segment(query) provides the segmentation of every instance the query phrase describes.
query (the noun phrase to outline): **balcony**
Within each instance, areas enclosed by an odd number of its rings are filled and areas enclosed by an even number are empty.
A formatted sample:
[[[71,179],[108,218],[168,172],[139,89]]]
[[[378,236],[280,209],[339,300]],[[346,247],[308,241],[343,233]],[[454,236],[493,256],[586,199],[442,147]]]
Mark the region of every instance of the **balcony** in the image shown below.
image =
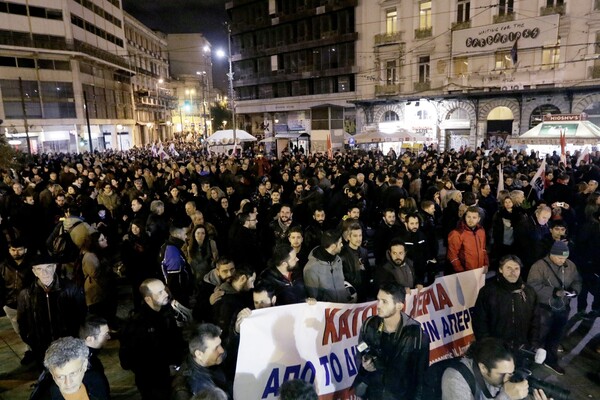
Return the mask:
[[[403,32],[395,32],[393,33],[389,33],[379,34],[375,35],[375,46],[380,46],[384,45],[397,44],[401,42],[402,40]]]
[[[468,21],[456,22],[452,23],[451,28],[451,30],[455,31],[465,29],[471,28],[471,22],[469,19]]]
[[[493,23],[501,23],[505,22],[514,21],[515,19],[515,14],[513,12],[509,13],[500,15],[495,15],[493,18]]]
[[[416,92],[420,92],[430,90],[431,88],[431,82],[429,81],[425,81],[423,82],[414,82],[414,89]]]
[[[389,96],[398,95],[401,91],[401,85],[399,84],[387,84],[385,85],[375,85],[375,95],[378,96]]]
[[[428,28],[415,29],[415,39],[423,39],[428,38],[432,36],[432,27],[428,27]]]
[[[563,3],[563,4],[552,6],[545,7],[541,7],[540,11],[540,15],[543,16],[555,14],[559,14],[563,17],[565,15],[566,3]]]

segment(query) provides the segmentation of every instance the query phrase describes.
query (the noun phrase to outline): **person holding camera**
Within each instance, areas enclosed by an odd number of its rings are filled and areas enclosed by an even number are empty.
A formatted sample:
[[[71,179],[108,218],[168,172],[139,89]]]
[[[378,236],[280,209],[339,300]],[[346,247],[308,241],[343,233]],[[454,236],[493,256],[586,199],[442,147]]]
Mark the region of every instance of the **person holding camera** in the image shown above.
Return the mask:
[[[452,367],[446,369],[442,377],[442,400],[482,400],[486,399],[507,400],[514,400],[525,399],[530,394],[528,380],[512,377],[515,370],[514,356],[505,342],[497,338],[487,337],[473,343],[468,350],[466,357],[460,360],[468,369],[472,373],[471,377],[466,377],[456,369]],[[543,390],[535,388],[532,392],[533,400],[549,400]],[[469,380],[475,382],[474,393],[469,383]]]
[[[539,260],[532,265],[527,282],[536,291],[538,298],[537,312],[539,316],[540,331],[539,336],[541,346],[547,350],[547,357],[544,365],[559,375],[563,375],[565,371],[558,363],[558,349],[569,316],[571,300],[582,290],[582,282],[581,277],[574,263],[568,259],[569,255],[569,247],[563,240],[557,240],[553,244],[549,255]]]
[[[364,322],[360,332],[358,344],[360,368],[353,385],[356,395],[360,398],[372,400],[411,400],[420,398],[425,371],[429,364],[429,339],[421,328],[420,324],[401,311],[404,307],[406,292],[404,287],[394,282],[388,282],[381,285],[377,297],[377,315],[369,318]]]

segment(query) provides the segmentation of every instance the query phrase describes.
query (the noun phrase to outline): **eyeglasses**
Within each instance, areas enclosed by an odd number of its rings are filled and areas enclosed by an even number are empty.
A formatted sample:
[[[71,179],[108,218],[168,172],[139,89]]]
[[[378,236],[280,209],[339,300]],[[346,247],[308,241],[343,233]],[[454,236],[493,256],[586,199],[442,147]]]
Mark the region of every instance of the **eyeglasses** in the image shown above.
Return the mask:
[[[80,374],[86,371],[87,367],[87,363],[83,362],[80,368],[77,370],[67,374],[55,376],[53,374],[53,376],[57,381],[66,382],[67,380],[71,381],[77,377]]]

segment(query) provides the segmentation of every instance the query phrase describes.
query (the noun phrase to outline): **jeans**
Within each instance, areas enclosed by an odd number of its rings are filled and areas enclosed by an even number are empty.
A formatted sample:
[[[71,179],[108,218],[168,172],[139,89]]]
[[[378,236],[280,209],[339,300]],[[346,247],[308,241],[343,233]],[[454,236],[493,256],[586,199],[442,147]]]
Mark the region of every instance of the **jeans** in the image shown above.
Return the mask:
[[[568,306],[563,310],[559,311],[543,307],[538,306],[537,310],[539,318],[540,330],[540,337],[539,338],[541,346],[547,351],[546,363],[551,364],[556,364],[558,361],[558,347],[564,334],[564,330],[566,326],[570,309]]]

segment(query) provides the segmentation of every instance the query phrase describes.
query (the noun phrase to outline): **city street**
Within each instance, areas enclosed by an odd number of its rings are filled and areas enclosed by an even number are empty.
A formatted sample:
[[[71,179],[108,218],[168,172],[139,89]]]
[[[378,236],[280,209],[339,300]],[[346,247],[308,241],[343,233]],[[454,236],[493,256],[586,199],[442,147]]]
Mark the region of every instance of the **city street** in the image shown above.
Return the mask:
[[[600,368],[600,354],[595,351],[596,347],[600,346],[600,319],[596,319],[593,324],[577,322],[573,325],[567,338],[563,342],[565,349],[562,358],[562,363],[567,373],[563,376],[557,376],[546,368],[540,366],[534,371],[534,375],[538,378],[561,386],[572,391],[570,400],[600,399],[600,386],[589,381],[585,374],[592,370]],[[22,367],[19,362],[24,352],[24,346],[12,329],[7,318],[0,318],[0,400],[24,400],[29,398],[31,385],[37,377],[36,371]],[[140,399],[134,384],[132,372],[121,370],[118,358],[118,340],[111,340],[101,354],[101,358],[105,367],[107,376],[111,386],[111,394],[113,399],[121,400],[135,400]],[[127,316],[128,305],[127,301],[128,293],[121,293],[121,301],[122,305],[119,309],[119,317]]]

